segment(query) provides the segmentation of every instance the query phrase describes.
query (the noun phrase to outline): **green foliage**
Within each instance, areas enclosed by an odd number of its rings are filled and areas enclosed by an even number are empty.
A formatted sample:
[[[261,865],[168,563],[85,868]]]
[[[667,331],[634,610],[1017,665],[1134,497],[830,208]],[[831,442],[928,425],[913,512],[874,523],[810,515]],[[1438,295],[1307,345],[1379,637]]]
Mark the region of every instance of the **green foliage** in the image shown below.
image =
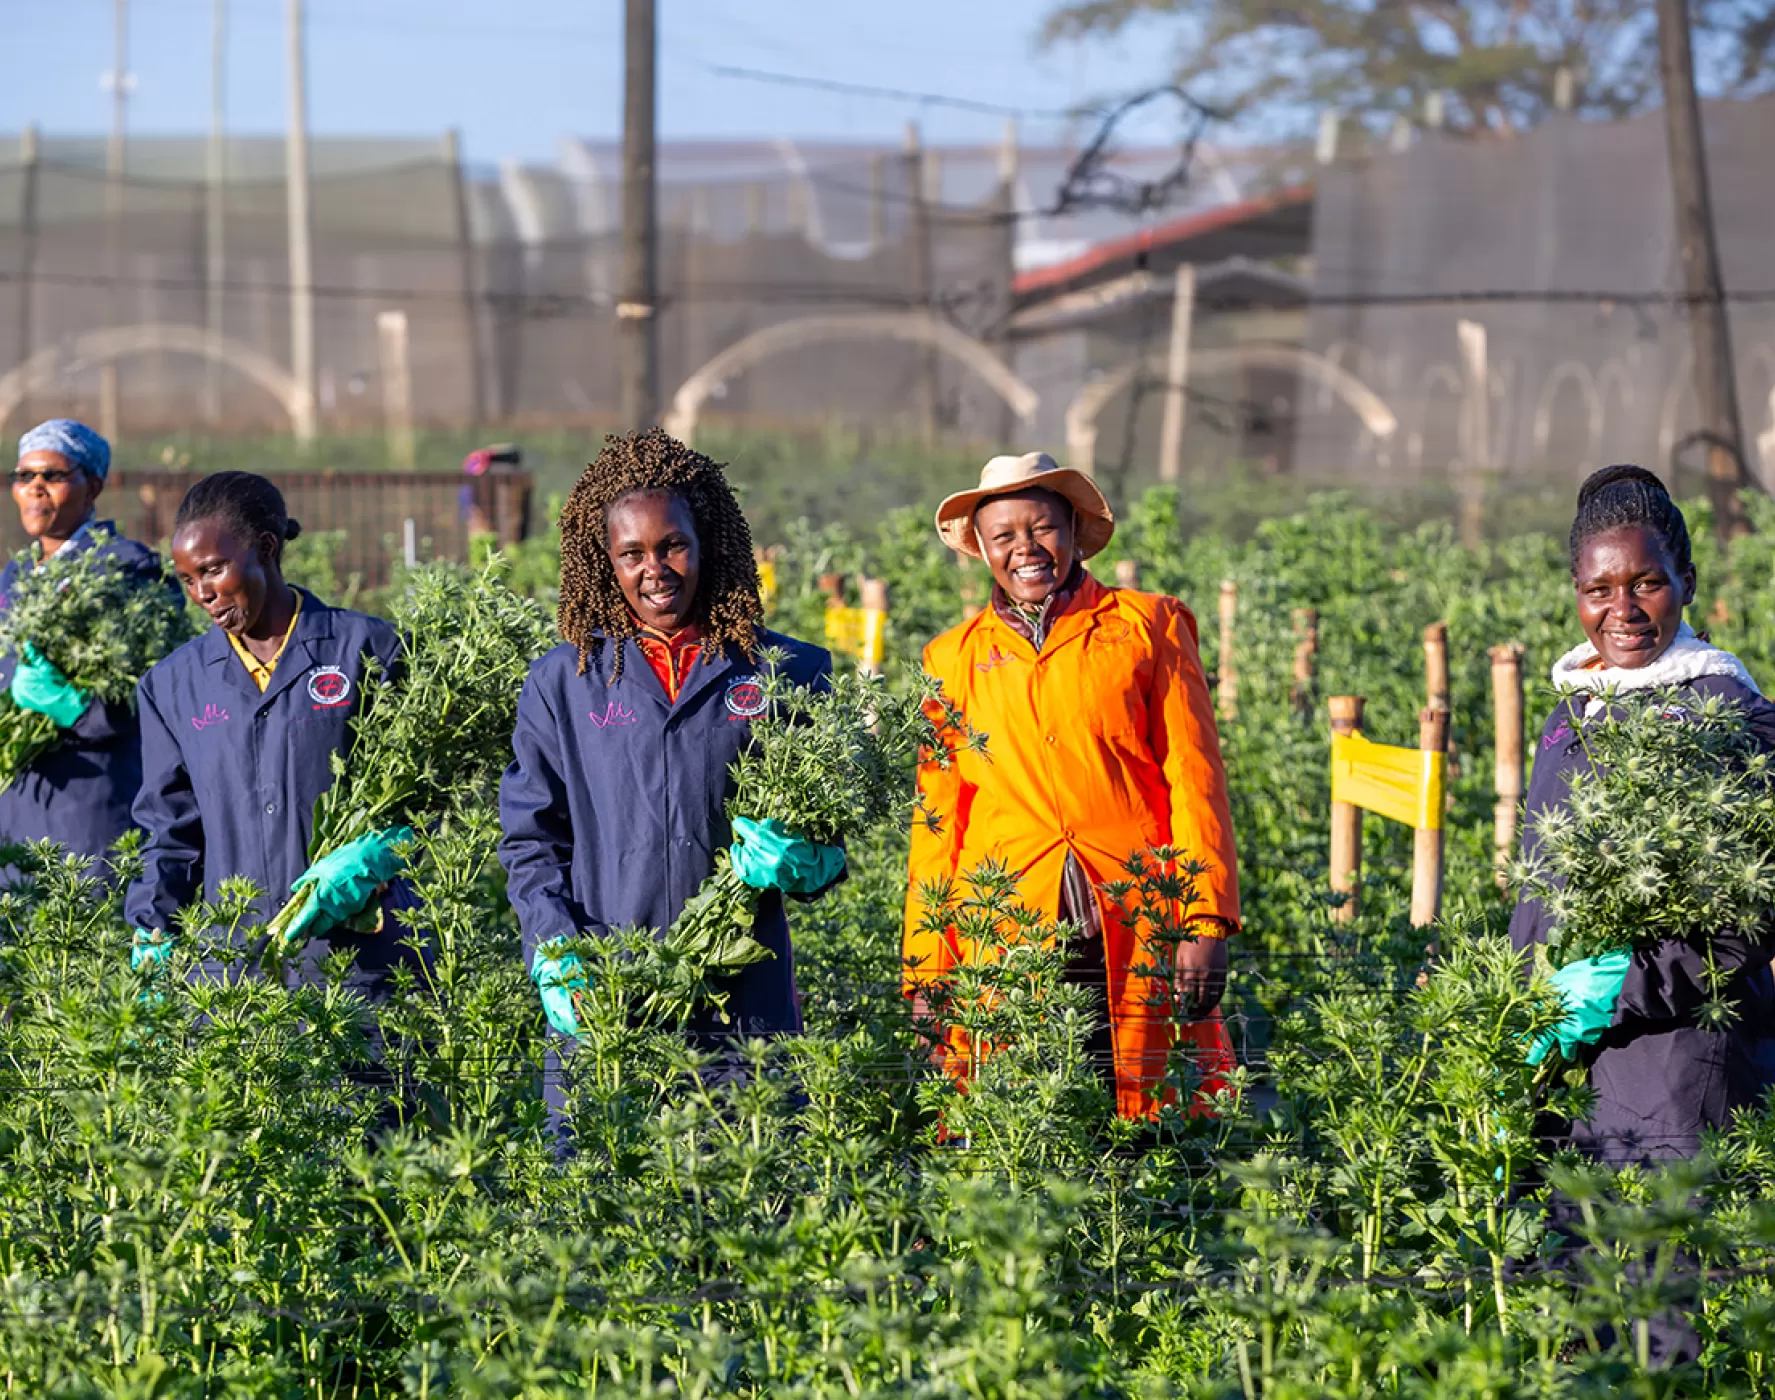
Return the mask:
[[[1714,931],[1762,928],[1775,906],[1775,770],[1743,707],[1716,695],[1698,698],[1669,692],[1620,694],[1597,703],[1576,728],[1588,765],[1573,774],[1565,804],[1538,817],[1539,852],[1522,874],[1522,887],[1542,900],[1554,922],[1547,953],[1554,967],[1617,950],[1641,949],[1666,939],[1695,939],[1707,954],[1712,997],[1702,1011],[1703,1023],[1725,1025],[1733,1018],[1710,947]]]
[[[907,623],[882,683],[843,685],[829,722],[784,711],[762,721],[755,814],[843,824],[850,878],[791,917],[807,1035],[775,1044],[727,1044],[684,1030],[699,1000],[722,989],[703,955],[641,929],[588,945],[582,1037],[563,1065],[578,1152],[557,1163],[538,1092],[546,1036],[496,859],[491,783],[510,735],[475,706],[510,703],[542,615],[484,578],[431,569],[403,579],[399,615],[436,687],[382,690],[339,784],[341,812],[427,812],[411,858],[431,959],[401,973],[376,1017],[343,986],[189,979],[200,956],[246,970],[248,889],[188,914],[169,977],[131,974],[117,892],[136,857],[91,872],[47,849],[4,851],[18,877],[0,907],[0,1394],[60,1396],[969,1397],[1774,1397],[1775,1114],[1747,1111],[1690,1167],[1610,1173],[1561,1158],[1536,1114],[1582,1112],[1586,1090],[1538,1091],[1521,1047],[1560,1017],[1502,940],[1491,847],[1488,645],[1525,642],[1533,675],[1576,637],[1562,547],[1546,536],[1468,552],[1435,528],[1402,530],[1336,499],[1245,534],[1197,531],[1173,492],[1135,501],[1122,536],[1149,586],[1176,592],[1210,621],[1221,577],[1238,580],[1238,715],[1223,725],[1246,904],[1226,1005],[1246,1063],[1212,1116],[1170,1112],[1149,1128],[1121,1122],[1086,1050],[1105,1010],[1099,991],[1069,978],[1063,931],[1025,907],[1009,871],[958,872],[943,913],[985,949],[933,1011],[993,1051],[962,1086],[940,1071],[898,982],[907,834],[905,757],[849,772],[858,745],[909,743],[918,641]],[[1457,773],[1451,778],[1449,918],[1433,966],[1403,916],[1408,842],[1371,821],[1362,912],[1340,924],[1324,894],[1328,754],[1322,718],[1293,695],[1294,609],[1320,611],[1319,693],[1365,693],[1374,736],[1404,742],[1422,698],[1421,627],[1449,621]],[[891,578],[897,618],[929,630],[959,618],[961,580],[910,517],[864,535],[805,531],[780,563],[779,617],[819,616],[823,566]],[[1189,901],[1187,851],[1131,868],[1123,892],[1175,946]],[[1700,1364],[1654,1373],[1641,1353],[1642,1322],[1672,1299],[1693,1307],[1706,1349]],[[1761,628],[1752,545],[1703,566],[1703,597],[1728,589],[1734,628]],[[424,760],[380,751],[396,729]],[[1170,1085],[1186,1103],[1193,1075],[1179,1062]],[[502,682],[472,673],[496,651]]]
[[[334,784],[316,803],[309,855],[312,862],[370,833],[398,826],[426,827],[470,805],[492,803],[497,777],[508,763],[518,696],[532,662],[552,645],[552,628],[537,606],[503,586],[497,556],[476,574],[448,564],[427,565],[409,572],[391,615],[404,644],[397,674],[367,677],[347,754],[333,756]],[[269,928],[275,939],[292,926],[314,894],[307,889],[289,899]]]
[[[194,635],[177,590],[148,583],[113,556],[95,548],[65,552],[39,561],[35,545],[17,556],[18,570],[5,612],[0,612],[0,654],[18,655],[29,644],[81,690],[106,703],[135,703],[136,687],[147,668]],[[0,789],[10,784],[26,766],[60,742],[60,731],[48,717],[17,707],[8,696],[0,696]]]

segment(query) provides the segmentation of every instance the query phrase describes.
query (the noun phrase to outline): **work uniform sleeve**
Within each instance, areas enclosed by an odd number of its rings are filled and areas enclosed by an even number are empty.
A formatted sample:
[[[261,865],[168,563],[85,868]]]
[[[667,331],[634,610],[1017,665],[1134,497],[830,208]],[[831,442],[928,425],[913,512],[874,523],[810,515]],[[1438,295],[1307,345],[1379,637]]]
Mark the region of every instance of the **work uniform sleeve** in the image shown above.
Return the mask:
[[[527,966],[539,945],[555,937],[570,937],[601,929],[573,899],[571,880],[573,841],[557,721],[534,671],[525,683],[519,702],[513,742],[514,758],[501,779],[499,801],[502,834],[498,852],[508,878],[508,897],[519,919]]]
[[[923,887],[955,879],[972,794],[953,757],[943,764],[933,752],[922,755],[916,775],[920,805],[913,817],[908,871],[909,887],[905,906],[902,951],[903,989],[910,995],[921,985],[944,975],[955,963],[954,947],[946,931],[926,928]],[[943,706],[927,701],[926,711],[938,729],[939,742],[955,745],[962,740],[947,724]],[[930,652],[925,653],[926,671],[930,672]]]
[[[1199,654],[1195,618],[1174,599],[1162,598],[1155,622],[1153,683],[1148,705],[1150,747],[1169,792],[1170,844],[1186,857],[1210,867],[1197,881],[1199,899],[1187,913],[1192,918],[1217,918],[1236,928],[1240,920],[1237,851],[1213,705]]]
[[[173,930],[178,913],[197,899],[203,887],[204,848],[201,817],[188,770],[176,738],[154,700],[146,679],[137,688],[142,741],[143,780],[133,806],[133,823],[145,832],[143,873],[132,882],[125,898],[125,916],[133,926],[160,932]]]
[[[1690,941],[1667,938],[1649,947],[1635,950],[1616,1001],[1613,1026],[1631,1028],[1688,1021],[1712,995],[1708,987],[1706,955]],[[1729,979],[1749,969],[1767,964],[1775,952],[1769,936],[1756,939],[1721,930],[1709,938],[1715,966]]]

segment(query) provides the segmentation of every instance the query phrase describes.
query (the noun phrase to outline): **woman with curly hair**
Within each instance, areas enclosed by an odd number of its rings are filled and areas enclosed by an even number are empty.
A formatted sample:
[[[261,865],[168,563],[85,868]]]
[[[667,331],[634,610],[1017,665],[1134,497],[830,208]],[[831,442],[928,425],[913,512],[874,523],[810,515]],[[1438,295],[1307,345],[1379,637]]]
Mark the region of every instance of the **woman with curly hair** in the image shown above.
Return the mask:
[[[512,762],[501,784],[502,858],[528,957],[551,1026],[564,1037],[576,1035],[581,968],[564,941],[628,926],[666,930],[714,867],[715,854],[733,839],[725,814],[732,764],[748,740],[751,719],[763,712],[761,649],[783,652],[779,673],[800,686],[819,686],[830,676],[831,658],[825,650],[766,631],[749,528],[718,464],[657,429],[612,438],[576,484],[561,514],[561,577],[558,625],[565,642],[535,663],[520,699]],[[809,863],[808,842],[791,842],[786,850],[750,851],[735,861],[748,881],[764,891],[752,935],[776,956],[734,976],[728,999],[729,1023],[699,1022],[692,1032],[749,1036],[798,1032],[800,1017],[782,892],[804,893],[791,872]],[[550,1101],[559,1107],[557,1075],[549,1075]]]

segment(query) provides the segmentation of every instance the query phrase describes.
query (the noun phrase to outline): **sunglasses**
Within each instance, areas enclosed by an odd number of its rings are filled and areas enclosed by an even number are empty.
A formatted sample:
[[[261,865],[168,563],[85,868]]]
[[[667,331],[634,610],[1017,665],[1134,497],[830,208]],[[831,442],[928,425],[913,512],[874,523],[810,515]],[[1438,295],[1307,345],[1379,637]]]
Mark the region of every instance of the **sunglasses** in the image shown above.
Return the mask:
[[[78,468],[53,468],[40,470],[22,469],[14,470],[11,474],[11,480],[14,486],[26,486],[39,481],[47,485],[65,484],[79,474]]]

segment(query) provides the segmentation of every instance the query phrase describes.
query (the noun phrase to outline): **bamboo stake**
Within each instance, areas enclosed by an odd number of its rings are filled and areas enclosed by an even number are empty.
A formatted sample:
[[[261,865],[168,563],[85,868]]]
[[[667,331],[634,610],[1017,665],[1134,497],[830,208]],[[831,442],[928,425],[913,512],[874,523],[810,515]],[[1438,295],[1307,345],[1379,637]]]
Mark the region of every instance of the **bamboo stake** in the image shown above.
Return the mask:
[[[1219,620],[1220,628],[1217,701],[1219,714],[1222,719],[1230,720],[1236,717],[1238,688],[1234,657],[1234,633],[1237,608],[1238,585],[1231,579],[1222,579],[1219,597]]]
[[[1116,587],[1136,592],[1139,588],[1139,565],[1137,560],[1125,559],[1116,563],[1115,569]]]
[[[1293,682],[1291,701],[1294,708],[1303,718],[1310,718],[1316,707],[1316,655],[1318,647],[1318,614],[1315,608],[1294,609],[1293,620],[1297,640],[1293,664]]]
[[[1414,832],[1412,893],[1410,918],[1414,927],[1424,927],[1438,920],[1442,899],[1444,864],[1444,829],[1439,825],[1434,827],[1417,827]],[[1420,750],[1429,753],[1445,753],[1450,714],[1445,710],[1426,708],[1420,712]],[[1433,957],[1436,949],[1433,942],[1426,951]]]
[[[1490,649],[1495,742],[1495,773],[1494,840],[1497,884],[1507,887],[1509,863],[1514,850],[1519,807],[1524,793],[1524,699],[1521,666],[1523,647],[1518,644],[1505,644]]]
[[[1331,911],[1332,921],[1351,922],[1357,913],[1362,857],[1362,810],[1353,804],[1334,800],[1331,804],[1330,856],[1330,882],[1333,893],[1348,895],[1347,899]],[[1335,734],[1350,735],[1360,730],[1366,698],[1357,696],[1333,696],[1328,701],[1331,729]]]
[[[1426,627],[1423,634],[1423,643],[1425,659],[1426,703],[1430,709],[1445,712],[1450,710],[1450,692],[1448,654],[1448,630],[1446,622],[1438,621]]]

